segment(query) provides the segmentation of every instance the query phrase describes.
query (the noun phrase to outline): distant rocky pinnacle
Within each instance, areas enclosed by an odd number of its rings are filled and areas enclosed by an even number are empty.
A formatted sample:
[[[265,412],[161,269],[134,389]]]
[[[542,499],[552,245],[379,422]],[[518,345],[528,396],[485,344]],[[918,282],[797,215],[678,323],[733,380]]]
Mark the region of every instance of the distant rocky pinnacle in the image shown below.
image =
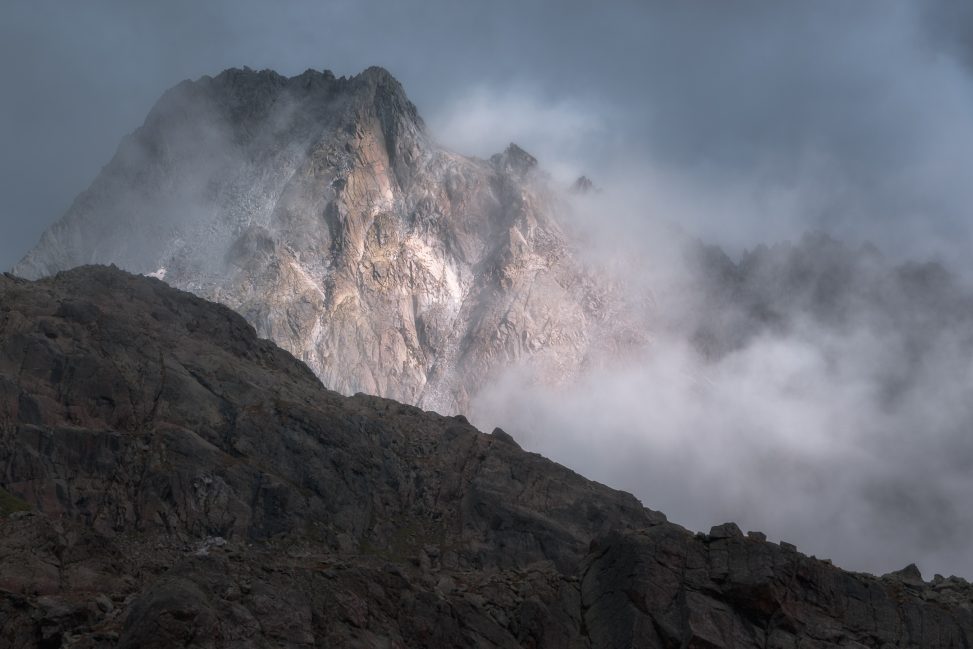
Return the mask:
[[[150,275],[237,310],[264,335],[306,362],[328,387],[347,394],[363,391],[450,413],[467,411],[470,399],[496,369],[525,363],[539,380],[557,382],[571,377],[592,355],[616,353],[645,335],[618,314],[624,307],[611,288],[576,262],[555,217],[560,205],[536,170],[538,161],[515,144],[486,161],[457,155],[434,144],[399,83],[382,68],[371,68],[350,79],[311,70],[290,79],[270,71],[228,70],[215,77],[183,82],[165,93],[139,129],[124,139],[113,159],[13,272],[32,279],[83,264],[112,263],[132,272]]]
[[[570,189],[574,194],[587,194],[593,192],[598,191],[593,182],[586,176],[582,175],[575,180]]]
[[[462,417],[446,417],[374,396],[345,397],[325,389],[305,365],[258,335],[237,313],[156,281],[105,267],[84,267],[35,282],[0,275],[0,647],[68,647],[79,649],[199,647],[633,648],[970,647],[973,636],[973,588],[960,578],[924,580],[914,566],[881,578],[848,572],[729,523],[695,536],[625,494],[594,483],[519,446],[507,433],[481,434]]]

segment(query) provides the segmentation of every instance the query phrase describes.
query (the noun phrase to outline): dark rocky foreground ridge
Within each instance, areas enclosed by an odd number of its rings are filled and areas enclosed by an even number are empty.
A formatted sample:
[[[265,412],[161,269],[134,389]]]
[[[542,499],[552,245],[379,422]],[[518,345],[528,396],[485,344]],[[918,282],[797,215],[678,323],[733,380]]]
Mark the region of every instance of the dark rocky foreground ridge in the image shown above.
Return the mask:
[[[521,448],[502,431],[482,435],[461,418],[444,417],[374,396],[345,397],[324,389],[305,365],[263,339],[236,313],[151,280],[104,267],[84,267],[35,282],[0,276],[0,647],[32,647],[967,647],[973,644],[973,590],[960,579],[923,582],[913,570],[882,578],[851,573],[725,524],[696,536],[641,505],[632,496],[601,486]]]

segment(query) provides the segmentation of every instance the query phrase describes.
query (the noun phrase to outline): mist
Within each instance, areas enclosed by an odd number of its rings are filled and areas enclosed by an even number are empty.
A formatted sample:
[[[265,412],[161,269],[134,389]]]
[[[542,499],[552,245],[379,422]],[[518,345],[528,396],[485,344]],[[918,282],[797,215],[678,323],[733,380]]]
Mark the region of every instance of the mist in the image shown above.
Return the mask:
[[[973,411],[973,292],[967,279],[938,262],[901,260],[870,245],[847,244],[819,231],[769,246],[759,245],[733,257],[660,217],[656,223],[647,218],[628,236],[604,224],[630,200],[603,192],[575,198],[568,225],[582,243],[579,252],[593,268],[609,272],[644,309],[640,316],[652,340],[640,353],[595,362],[578,379],[556,386],[537,383],[525,368],[512,368],[496,378],[474,403],[472,420],[487,431],[498,425],[524,445],[600,481],[632,493],[690,529],[707,531],[711,525],[731,520],[849,569],[884,574],[915,561],[930,579],[934,573],[973,575],[967,539],[973,516],[968,495],[972,487],[973,441],[969,434]]]
[[[432,132],[454,149],[485,156],[514,140],[539,157],[553,184],[565,189],[581,173],[590,177],[600,191],[573,201],[565,220],[579,243],[577,253],[596,269],[608,269],[636,302],[644,298],[651,344],[634,358],[597,363],[574,383],[555,387],[538,385],[524,368],[511,368],[478,397],[472,417],[485,431],[499,425],[529,448],[638,497],[696,531],[730,519],[851,569],[883,574],[916,561],[928,579],[935,573],[973,576],[966,535],[973,528],[971,423],[973,419],[973,291],[971,285],[968,170],[973,168],[973,120],[970,111],[970,14],[953,5],[891,4],[881,17],[857,4],[835,25],[835,15],[813,10],[726,17],[736,35],[705,20],[705,32],[691,10],[672,10],[677,28],[652,46],[687,55],[681,76],[648,70],[652,91],[643,116],[592,97],[549,96],[532,84],[475,85],[431,114]],[[717,45],[697,50],[668,41],[689,32],[702,42],[756,35],[750,46],[716,62]],[[714,83],[715,64],[728,78]],[[804,19],[797,33],[786,25]],[[821,49],[825,33],[834,49]]]
[[[973,524],[970,421],[973,293],[969,287],[973,156],[973,16],[963,3],[904,1],[817,3],[501,2],[475,6],[452,3],[296,2],[280,7],[255,2],[169,3],[151,9],[107,0],[72,9],[15,1],[0,11],[0,52],[12,62],[9,101],[0,106],[3,149],[0,179],[0,267],[10,267],[88,183],[167,86],[236,65],[296,74],[309,67],[351,75],[375,63],[399,77],[438,141],[460,153],[488,157],[514,141],[536,156],[553,186],[567,188],[578,175],[588,175],[600,191],[565,199],[564,226],[576,235],[579,255],[592,267],[611,273],[642,311],[652,343],[632,357],[598,364],[571,384],[544,388],[517,367],[498,377],[475,404],[472,420],[487,431],[498,424],[522,443],[594,479],[630,491],[674,521],[698,530],[730,519],[855,570],[886,572],[916,561],[924,573],[973,575],[965,538]]]
[[[387,67],[403,84],[438,138],[460,152],[488,156],[515,139],[557,173],[584,172],[604,185],[621,172],[643,168],[681,188],[679,196],[702,197],[702,203],[678,217],[702,236],[738,251],[757,242],[773,242],[811,228],[824,228],[844,238],[873,241],[889,252],[960,259],[970,243],[968,173],[973,142],[969,9],[952,0],[789,3],[719,3],[502,1],[485,5],[460,5],[439,0],[419,3],[294,1],[283,5],[219,0],[201,5],[180,0],[157,6],[100,0],[77,6],[16,0],[0,8],[0,53],[9,61],[6,100],[0,107],[0,223],[0,267],[9,268],[96,175],[123,135],[135,129],[164,88],[230,67],[269,68],[290,76],[311,68],[349,75],[375,64]],[[479,115],[456,117],[463,108],[480,110]]]
[[[501,81],[479,80],[459,86],[453,94],[425,111],[434,134],[454,149],[487,157],[513,140],[528,150],[563,184],[584,173],[601,186],[630,196],[631,208],[602,217],[612,227],[640,227],[651,213],[665,213],[669,220],[737,254],[754,245],[796,237],[806,230],[823,230],[855,243],[871,242],[899,258],[942,258],[963,266],[971,243],[968,170],[973,164],[973,93],[968,38],[973,19],[955,3],[821,3],[772,7],[758,2],[733,6],[655,5],[642,20],[617,29],[620,43],[632,30],[642,31],[637,57],[614,56],[609,68],[569,58],[575,76],[560,85],[519,75]]]
[[[592,267],[609,271],[636,302],[642,296],[650,306],[643,316],[654,342],[633,358],[597,363],[574,383],[555,387],[539,385],[520,367],[499,376],[474,404],[473,422],[487,431],[499,425],[523,444],[592,478],[630,492],[695,531],[730,520],[850,569],[883,574],[915,562],[929,579],[935,573],[973,576],[966,535],[973,525],[970,424],[973,420],[973,299],[962,218],[969,203],[956,175],[954,143],[938,149],[936,134],[916,138],[908,156],[887,169],[890,178],[863,184],[835,152],[806,151],[799,172],[774,169],[770,160],[758,160],[731,179],[708,169],[693,175],[664,159],[610,140],[605,112],[594,105],[544,102],[529,90],[517,95],[476,89],[439,120],[440,132],[470,150],[494,150],[504,138],[526,143],[562,189],[584,172],[600,191],[572,199],[564,221],[579,243],[577,253]],[[505,124],[489,107],[504,111],[516,106],[518,119]],[[601,139],[600,160],[585,149],[585,138]]]

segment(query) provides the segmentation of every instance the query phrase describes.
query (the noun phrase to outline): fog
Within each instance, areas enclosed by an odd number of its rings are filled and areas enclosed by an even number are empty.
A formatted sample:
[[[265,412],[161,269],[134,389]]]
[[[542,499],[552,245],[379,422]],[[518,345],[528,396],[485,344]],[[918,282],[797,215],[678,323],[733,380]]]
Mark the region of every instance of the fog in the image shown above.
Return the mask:
[[[487,430],[498,424],[526,446],[603,482],[632,492],[688,528],[706,531],[712,525],[729,519],[851,569],[885,573],[916,561],[926,573],[973,575],[967,540],[973,517],[968,495],[972,486],[973,440],[968,433],[973,416],[973,292],[939,264],[896,264],[869,247],[852,248],[821,234],[806,235],[794,243],[755,249],[735,263],[716,248],[702,246],[669,227],[654,231],[657,254],[627,258],[623,242],[616,241],[612,269],[626,274],[630,288],[650,296],[652,343],[638,356],[594,369],[566,387],[541,386],[515,367],[507,372],[476,400],[472,419]]]
[[[0,113],[0,222],[0,267],[9,268],[94,177],[124,135],[138,126],[164,87],[230,67],[270,68],[291,76],[311,67],[352,75],[373,64],[383,65],[398,77],[431,125],[456,149],[488,156],[514,138],[556,170],[580,167],[603,182],[620,167],[649,166],[701,203],[688,224],[705,237],[739,249],[758,241],[770,242],[818,226],[847,238],[871,239],[890,252],[960,258],[970,243],[968,173],[972,148],[970,12],[963,2],[950,0],[826,1],[812,3],[615,1],[606,3],[501,0],[491,3],[349,1],[268,3],[251,0],[151,4],[101,0],[70,6],[48,0],[13,0],[0,6],[0,53],[9,63]],[[463,106],[497,109],[476,119],[454,117]],[[708,210],[708,202],[734,209]]]
[[[591,371],[570,387],[537,386],[522,369],[512,368],[476,401],[473,420],[487,430],[499,424],[525,445],[608,484],[627,490],[694,530],[730,519],[855,570],[885,573],[915,561],[925,573],[973,575],[966,537],[973,527],[972,480],[973,294],[970,289],[968,176],[973,150],[969,73],[973,58],[973,14],[960,3],[894,4],[879,18],[866,4],[845,7],[844,23],[817,8],[728,15],[729,27],[709,22],[681,10],[652,46],[657,52],[685,54],[679,75],[648,73],[653,82],[644,121],[600,98],[551,99],[528,84],[480,84],[432,114],[433,131],[454,148],[486,155],[511,139],[529,148],[561,187],[581,173],[590,176],[602,191],[577,201],[571,227],[584,235],[579,253],[596,267],[612,267],[629,289],[650,298],[653,343],[636,358]],[[713,59],[722,41],[729,58]],[[754,37],[741,51],[740,34]],[[646,139],[627,137],[643,128]],[[787,26],[804,20],[797,33]]]
[[[645,316],[652,343],[635,357],[596,366],[572,386],[538,386],[522,368],[511,368],[474,403],[473,422],[487,430],[500,425],[521,443],[592,478],[633,493],[680,524],[699,531],[729,519],[847,568],[883,574],[915,562],[929,579],[935,573],[973,576],[966,535],[973,527],[970,468],[973,464],[973,292],[964,250],[941,239],[936,223],[896,216],[884,231],[854,218],[876,207],[837,162],[816,159],[795,182],[756,172],[746,183],[707,182],[707,176],[688,175],[651,156],[622,155],[614,162],[589,167],[576,134],[605,132],[604,115],[591,107],[566,104],[545,105],[528,92],[489,100],[480,88],[441,121],[443,134],[458,132],[474,118],[489,126],[498,120],[486,107],[505,110],[521,101],[517,116],[537,116],[536,126],[515,120],[510,131],[534,142],[556,185],[566,188],[576,173],[588,173],[600,191],[573,199],[564,222],[580,243],[577,253],[595,268],[610,269],[631,294],[644,295],[650,306]],[[930,163],[931,150],[911,158],[917,179]],[[897,200],[921,187],[898,179]],[[496,145],[467,138],[463,145],[488,149]],[[958,192],[951,208],[964,214]],[[550,132],[568,124],[562,137]],[[847,221],[834,220],[843,208]],[[486,127],[465,132],[496,132]]]
[[[973,315],[970,264],[973,144],[973,13],[964,2],[911,0],[797,3],[531,2],[460,3],[310,2],[173,2],[156,6],[105,0],[73,6],[15,0],[0,7],[0,55],[12,63],[0,112],[0,268],[13,265],[91,180],[166,87],[235,65],[296,74],[309,67],[353,75],[373,63],[385,66],[400,79],[438,141],[458,152],[486,157],[515,141],[537,157],[555,186],[566,187],[580,174],[590,176],[600,191],[571,199],[564,226],[578,236],[578,255],[594,266],[611,269],[636,302],[644,298],[651,344],[638,355],[591,371],[572,385],[544,388],[513,367],[479,397],[472,418],[486,429],[499,424],[525,445],[602,482],[634,492],[645,504],[696,530],[731,519],[852,569],[886,572],[915,561],[925,573],[973,575],[965,538],[973,527],[971,406]]]

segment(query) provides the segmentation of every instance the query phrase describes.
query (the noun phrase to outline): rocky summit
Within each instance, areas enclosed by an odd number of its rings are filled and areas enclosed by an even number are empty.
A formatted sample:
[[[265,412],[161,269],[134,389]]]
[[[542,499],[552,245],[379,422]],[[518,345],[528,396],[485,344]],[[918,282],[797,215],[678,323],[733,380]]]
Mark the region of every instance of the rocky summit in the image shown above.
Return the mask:
[[[81,267],[37,282],[0,275],[0,647],[148,648],[161,647],[477,647],[624,648],[970,647],[973,636],[973,587],[958,578],[925,580],[914,566],[881,578],[848,572],[731,524],[716,525],[708,534],[692,534],[626,494],[592,482],[521,447],[503,431],[481,434],[467,422],[374,396],[347,397],[325,389],[306,365],[264,339],[236,312],[148,278],[105,267]]]
[[[290,79],[270,71],[234,70],[178,85],[167,92],[91,185],[13,271],[32,279],[84,264],[115,264],[134,273],[149,274],[238,311],[263,335],[302,359],[328,386],[345,394],[364,391],[451,414],[467,411],[471,398],[498,369],[523,364],[539,380],[556,383],[570,378],[590,359],[626,349],[645,334],[617,315],[625,308],[616,291],[577,262],[555,217],[561,207],[530,154],[514,144],[487,161],[461,156],[435,144],[399,83],[380,67],[349,78],[311,70]]]

